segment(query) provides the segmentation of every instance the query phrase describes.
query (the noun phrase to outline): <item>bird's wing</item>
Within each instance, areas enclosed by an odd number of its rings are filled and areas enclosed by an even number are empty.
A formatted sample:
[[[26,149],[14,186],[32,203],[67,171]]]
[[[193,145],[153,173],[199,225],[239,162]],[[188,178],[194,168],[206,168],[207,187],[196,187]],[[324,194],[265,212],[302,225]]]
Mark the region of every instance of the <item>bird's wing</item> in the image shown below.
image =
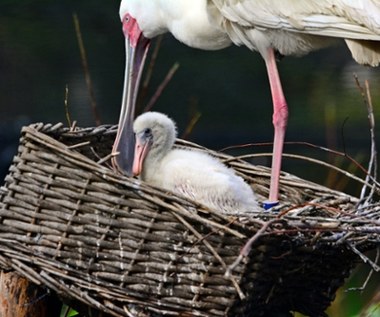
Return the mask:
[[[160,180],[164,188],[166,188],[193,200],[215,209],[225,209],[238,204],[236,200],[239,196],[235,194],[234,180],[236,176],[231,170],[212,157],[196,151],[173,150],[160,164],[166,172],[160,174]]]
[[[210,11],[215,16],[216,11],[228,21],[239,25],[246,28],[255,28],[261,30],[274,29],[306,34],[350,39],[369,40],[380,41],[380,0],[374,0],[271,0],[208,0],[208,6]]]

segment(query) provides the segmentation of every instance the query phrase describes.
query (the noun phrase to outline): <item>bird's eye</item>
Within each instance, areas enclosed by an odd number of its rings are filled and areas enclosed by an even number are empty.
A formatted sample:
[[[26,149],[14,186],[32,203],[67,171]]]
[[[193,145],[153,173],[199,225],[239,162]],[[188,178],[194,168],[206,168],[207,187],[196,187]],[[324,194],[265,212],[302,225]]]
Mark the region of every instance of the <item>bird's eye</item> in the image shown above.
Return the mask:
[[[129,19],[129,15],[125,16],[125,22],[127,22],[128,24],[130,17]]]
[[[147,135],[151,135],[152,134],[152,130],[150,128],[146,128],[144,131],[144,134]]]

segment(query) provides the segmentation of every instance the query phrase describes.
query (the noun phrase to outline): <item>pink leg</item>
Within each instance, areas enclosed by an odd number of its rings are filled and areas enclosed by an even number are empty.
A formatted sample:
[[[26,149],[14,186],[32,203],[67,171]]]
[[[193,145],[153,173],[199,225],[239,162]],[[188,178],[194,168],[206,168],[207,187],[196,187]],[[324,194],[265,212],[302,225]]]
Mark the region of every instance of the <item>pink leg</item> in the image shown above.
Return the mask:
[[[274,50],[270,48],[265,57],[265,61],[269,79],[273,103],[273,108],[274,142],[273,147],[272,168],[271,175],[270,192],[268,204],[268,210],[272,204],[278,202],[279,188],[279,181],[284,140],[288,117],[288,107],[284,96],[278,71],[275,58]]]

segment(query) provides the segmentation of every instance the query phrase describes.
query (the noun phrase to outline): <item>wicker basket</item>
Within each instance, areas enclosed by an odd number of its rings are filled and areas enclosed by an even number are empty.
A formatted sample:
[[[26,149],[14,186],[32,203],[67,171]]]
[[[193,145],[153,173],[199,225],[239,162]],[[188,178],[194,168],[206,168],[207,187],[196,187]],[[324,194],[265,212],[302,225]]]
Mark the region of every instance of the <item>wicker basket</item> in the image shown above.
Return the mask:
[[[115,316],[287,316],[290,311],[298,311],[310,316],[323,316],[335,293],[358,261],[357,253],[379,244],[379,213],[376,208],[359,217],[357,211],[358,199],[283,173],[281,180],[281,200],[287,203],[279,206],[280,214],[253,210],[252,215],[239,218],[223,215],[180,197],[153,187],[134,179],[115,174],[109,167],[109,155],[116,129],[109,126],[70,130],[59,125],[36,124],[23,128],[18,154],[15,158],[0,194],[0,266],[4,269],[12,269],[39,285],[44,285],[65,298],[77,300]],[[207,151],[230,165],[251,184],[260,197],[267,197],[270,173],[268,168],[251,165],[239,159],[223,154]],[[250,251],[247,257],[239,253],[244,246]],[[195,146],[179,140],[178,146]],[[252,236],[251,244],[245,244]]]

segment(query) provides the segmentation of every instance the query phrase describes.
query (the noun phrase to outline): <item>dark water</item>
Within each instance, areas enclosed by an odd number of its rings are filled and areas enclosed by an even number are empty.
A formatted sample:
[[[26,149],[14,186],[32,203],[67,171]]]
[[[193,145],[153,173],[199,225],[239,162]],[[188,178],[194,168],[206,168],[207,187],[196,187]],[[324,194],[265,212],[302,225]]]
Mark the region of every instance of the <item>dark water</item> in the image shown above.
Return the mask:
[[[120,106],[124,64],[124,45],[118,14],[118,1],[7,1],[3,0],[0,5],[0,59],[1,173],[5,171],[17,142],[17,132],[20,125],[35,121],[52,122],[66,121],[64,107],[66,84],[69,92],[68,101],[71,118],[83,126],[93,126],[95,121],[90,106],[89,94],[86,85],[73,22],[73,13],[77,14],[80,23],[96,100],[102,123],[116,123]],[[180,68],[153,108],[168,113],[178,122],[179,130],[183,131],[195,112],[201,112],[201,117],[188,138],[216,150],[234,144],[265,142],[271,141],[273,131],[271,123],[272,104],[264,64],[259,55],[244,48],[233,47],[217,52],[206,52],[187,48],[168,35],[163,39],[148,93],[143,103],[147,102],[170,68],[176,62],[180,63]],[[352,75],[355,71],[362,81],[369,79],[371,84],[374,104],[379,104],[379,70],[358,66],[351,60],[348,50],[342,45],[299,58],[285,58],[279,66],[284,88],[290,108],[290,115],[287,141],[307,141],[343,151],[342,143],[350,155],[363,158],[363,165],[369,153],[369,135],[366,111]],[[320,182],[325,182],[326,173],[316,178],[310,172],[310,165],[299,161],[284,159],[284,169]],[[320,156],[317,150],[310,154],[304,146],[288,145],[286,151]],[[271,148],[253,147],[250,152],[268,152]],[[268,164],[266,158],[259,163]]]

